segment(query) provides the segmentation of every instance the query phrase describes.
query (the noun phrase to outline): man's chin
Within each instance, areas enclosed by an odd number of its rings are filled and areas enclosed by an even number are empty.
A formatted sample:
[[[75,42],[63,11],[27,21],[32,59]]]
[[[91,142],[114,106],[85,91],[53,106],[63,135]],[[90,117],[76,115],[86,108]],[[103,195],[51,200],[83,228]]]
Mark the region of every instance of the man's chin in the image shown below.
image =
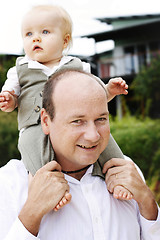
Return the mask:
[[[96,157],[88,157],[88,156],[80,159],[80,162],[84,164],[85,165],[89,165],[93,164],[98,160],[99,156],[99,155],[94,156]]]

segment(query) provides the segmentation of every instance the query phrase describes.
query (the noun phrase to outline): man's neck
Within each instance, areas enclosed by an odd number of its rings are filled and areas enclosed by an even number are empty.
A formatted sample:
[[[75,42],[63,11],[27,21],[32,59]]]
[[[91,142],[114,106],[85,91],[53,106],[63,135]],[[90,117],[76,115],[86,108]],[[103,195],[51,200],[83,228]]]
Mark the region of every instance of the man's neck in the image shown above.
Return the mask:
[[[80,181],[81,179],[85,174],[87,170],[83,170],[82,172],[76,173],[75,173],[66,174]]]
[[[86,172],[87,170],[91,165],[89,165],[81,169],[73,171],[64,171],[62,170],[63,173],[67,174],[72,177],[78,180],[80,180]]]

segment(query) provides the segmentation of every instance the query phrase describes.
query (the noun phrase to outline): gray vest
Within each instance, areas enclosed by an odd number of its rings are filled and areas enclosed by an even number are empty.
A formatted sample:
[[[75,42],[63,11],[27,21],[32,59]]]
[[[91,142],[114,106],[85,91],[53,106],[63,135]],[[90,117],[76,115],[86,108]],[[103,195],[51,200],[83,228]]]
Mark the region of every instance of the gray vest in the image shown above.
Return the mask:
[[[18,57],[20,58],[17,58],[16,65],[19,82],[21,88],[21,92],[19,97],[18,100],[18,128],[19,130],[25,127],[31,126],[32,125],[39,124],[40,120],[40,113],[42,106],[42,93],[45,82],[48,80],[48,77],[43,73],[41,69],[29,69],[28,67],[28,63],[25,63],[21,65],[19,65],[19,61],[23,58],[22,57]],[[81,60],[77,58],[74,58],[69,62],[65,64],[55,72],[65,69],[70,69],[83,70],[83,66]]]

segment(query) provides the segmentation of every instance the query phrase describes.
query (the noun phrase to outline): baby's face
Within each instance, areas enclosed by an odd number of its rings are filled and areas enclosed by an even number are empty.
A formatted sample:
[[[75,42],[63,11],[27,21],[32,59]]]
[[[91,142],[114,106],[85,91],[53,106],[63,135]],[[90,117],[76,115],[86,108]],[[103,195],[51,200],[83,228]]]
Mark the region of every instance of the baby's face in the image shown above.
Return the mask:
[[[64,48],[66,43],[65,38],[63,31],[63,26],[62,21],[58,15],[58,14],[54,13],[50,11],[39,10],[37,11],[32,11],[26,15],[22,24],[22,35],[24,47],[24,50],[27,56],[33,60],[37,61],[45,65],[49,65],[49,66],[53,64],[62,57],[62,52]]]

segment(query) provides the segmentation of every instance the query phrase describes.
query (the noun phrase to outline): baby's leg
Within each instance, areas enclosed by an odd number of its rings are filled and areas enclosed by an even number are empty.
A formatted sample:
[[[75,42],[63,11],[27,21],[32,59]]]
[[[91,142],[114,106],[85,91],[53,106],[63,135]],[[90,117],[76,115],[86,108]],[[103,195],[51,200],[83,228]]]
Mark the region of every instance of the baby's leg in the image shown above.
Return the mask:
[[[38,169],[39,169],[43,166],[50,161],[54,159],[54,152],[52,146],[50,142],[49,136],[44,134],[42,130],[41,124],[37,124],[39,125],[35,125],[31,126],[24,130],[19,139],[18,147],[21,154],[21,158],[27,170],[28,171],[34,176]]]
[[[57,211],[61,208],[67,204],[71,201],[71,195],[67,190],[64,196],[55,207],[54,210],[55,211]]]
[[[100,177],[105,178],[105,176],[102,172],[103,167],[105,163],[109,160],[113,158],[120,158],[124,159],[124,156],[121,150],[111,134],[110,135],[110,136],[108,144],[104,151],[102,152],[98,160],[94,165],[94,166],[93,170],[92,175],[97,176],[102,176]]]
[[[113,197],[120,200],[131,200],[133,197],[132,193],[130,192],[125,188],[121,186],[116,186],[114,189],[113,193]]]

